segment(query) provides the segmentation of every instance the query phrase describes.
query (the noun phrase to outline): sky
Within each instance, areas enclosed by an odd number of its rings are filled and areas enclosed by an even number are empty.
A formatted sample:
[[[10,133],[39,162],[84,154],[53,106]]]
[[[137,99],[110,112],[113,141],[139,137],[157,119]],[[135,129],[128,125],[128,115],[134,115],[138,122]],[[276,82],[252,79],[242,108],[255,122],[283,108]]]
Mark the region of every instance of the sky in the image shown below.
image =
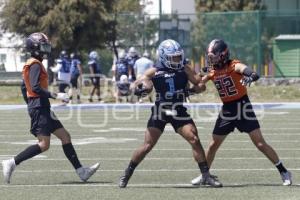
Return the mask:
[[[151,14],[157,14],[158,16],[159,12],[159,0],[141,0],[146,2],[149,3],[146,8],[145,11],[146,13]],[[166,13],[171,13],[171,0],[161,0],[162,2],[162,13],[168,14]]]

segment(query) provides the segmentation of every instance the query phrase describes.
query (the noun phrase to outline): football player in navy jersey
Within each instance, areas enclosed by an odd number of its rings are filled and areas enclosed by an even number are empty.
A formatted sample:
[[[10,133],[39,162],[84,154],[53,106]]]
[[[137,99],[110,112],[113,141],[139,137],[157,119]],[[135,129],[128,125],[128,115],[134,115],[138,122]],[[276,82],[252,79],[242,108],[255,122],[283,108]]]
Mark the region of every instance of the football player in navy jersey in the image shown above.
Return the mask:
[[[70,68],[71,74],[71,86],[72,86],[71,90],[71,94],[70,98],[71,102],[75,102],[75,99],[73,98],[77,98],[77,103],[80,103],[80,91],[78,85],[78,79],[81,78],[82,73],[82,69],[81,62],[78,55],[76,53],[72,53],[70,54],[71,62],[71,70]]]
[[[91,79],[93,87],[90,93],[90,96],[88,100],[91,102],[93,101],[93,97],[95,92],[96,92],[96,94],[99,102],[100,100],[101,102],[100,91],[100,81],[101,67],[99,61],[99,56],[97,52],[95,51],[91,51],[89,55],[89,59],[88,64],[90,71],[91,75]]]
[[[121,100],[121,96],[125,96],[127,101],[128,101],[128,97],[130,94],[130,80],[132,80],[132,77],[133,71],[129,66],[128,62],[127,61],[125,52],[121,53],[116,63],[115,64],[115,72],[114,76],[116,80],[116,102],[120,102]]]
[[[222,184],[210,175],[206,160],[204,151],[199,139],[196,127],[192,119],[183,105],[188,91],[199,93],[204,89],[200,78],[190,67],[184,63],[184,52],[180,45],[174,40],[169,39],[164,41],[159,45],[158,50],[159,59],[155,66],[147,70],[141,78],[134,82],[135,90],[135,94],[140,95],[146,91],[152,90],[148,88],[146,82],[151,80],[156,91],[156,99],[155,104],[151,109],[152,113],[148,121],[147,128],[145,132],[145,139],[143,144],[134,152],[130,162],[119,182],[119,187],[122,188],[126,187],[129,180],[137,166],[152,149],[162,134],[167,123],[171,124],[176,132],[182,136],[185,140],[189,142],[192,148],[194,158],[198,164],[201,173],[203,177],[201,184],[214,187],[222,187]],[[193,87],[189,89],[185,88],[189,80],[193,85]]]
[[[139,55],[138,51],[133,47],[130,47],[128,51],[127,61],[130,71],[132,71],[132,75],[133,76],[129,77],[129,81],[135,81],[136,79],[136,77],[134,67],[136,61],[140,58]]]

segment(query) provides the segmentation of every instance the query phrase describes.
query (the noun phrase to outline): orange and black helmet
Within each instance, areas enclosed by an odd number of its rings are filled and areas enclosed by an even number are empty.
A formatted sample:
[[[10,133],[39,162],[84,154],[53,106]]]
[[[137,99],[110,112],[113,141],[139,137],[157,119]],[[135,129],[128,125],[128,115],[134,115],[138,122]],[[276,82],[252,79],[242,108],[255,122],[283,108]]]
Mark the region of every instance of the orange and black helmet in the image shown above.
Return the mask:
[[[213,39],[209,44],[207,48],[206,58],[209,66],[215,69],[223,68],[227,63],[229,59],[229,54],[230,56],[228,45],[221,39]]]
[[[32,56],[37,57],[42,57],[47,54],[50,54],[51,52],[51,45],[47,36],[43,33],[39,32],[37,32],[30,34],[26,39],[26,49]]]

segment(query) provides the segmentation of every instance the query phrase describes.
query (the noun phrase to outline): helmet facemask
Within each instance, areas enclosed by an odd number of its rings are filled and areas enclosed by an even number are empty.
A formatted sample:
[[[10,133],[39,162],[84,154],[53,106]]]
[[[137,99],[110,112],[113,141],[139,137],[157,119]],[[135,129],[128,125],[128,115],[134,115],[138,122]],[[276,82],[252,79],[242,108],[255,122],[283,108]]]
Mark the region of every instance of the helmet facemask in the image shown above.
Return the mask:
[[[177,52],[173,54],[167,54],[164,63],[166,66],[167,67],[175,70],[179,70],[179,69],[183,68],[184,64],[183,66],[183,62],[184,58],[183,60],[184,55],[182,54],[185,54],[181,51],[179,52]]]
[[[229,58],[229,54],[228,49],[225,49],[224,51],[220,53],[221,52],[216,52],[215,54],[212,52],[208,52],[206,56],[207,58],[207,62],[210,68],[216,69],[220,69],[224,67],[226,64]]]

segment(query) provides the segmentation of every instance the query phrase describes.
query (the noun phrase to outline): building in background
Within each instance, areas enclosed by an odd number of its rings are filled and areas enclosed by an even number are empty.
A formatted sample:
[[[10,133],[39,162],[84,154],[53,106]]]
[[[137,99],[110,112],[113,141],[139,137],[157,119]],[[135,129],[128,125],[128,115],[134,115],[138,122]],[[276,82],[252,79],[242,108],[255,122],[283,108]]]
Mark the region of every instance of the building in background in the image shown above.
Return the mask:
[[[263,0],[262,2],[266,5],[268,10],[299,10],[300,8],[300,0]]]

